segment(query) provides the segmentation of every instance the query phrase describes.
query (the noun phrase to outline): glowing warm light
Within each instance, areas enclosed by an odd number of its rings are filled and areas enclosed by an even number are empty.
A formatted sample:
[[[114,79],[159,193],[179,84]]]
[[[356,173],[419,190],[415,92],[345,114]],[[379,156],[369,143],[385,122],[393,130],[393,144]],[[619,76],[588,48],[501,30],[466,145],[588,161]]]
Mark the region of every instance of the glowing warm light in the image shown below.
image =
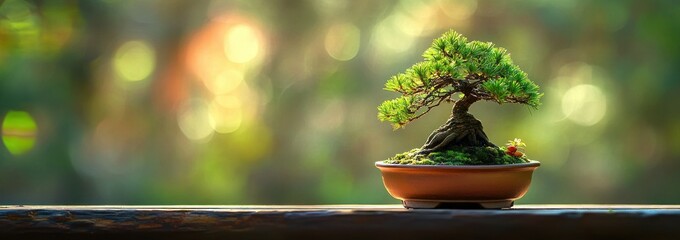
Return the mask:
[[[124,79],[130,81],[137,81],[145,79],[151,74],[155,67],[156,62],[154,50],[147,44],[141,41],[129,41],[120,46],[116,52],[113,63],[114,68],[117,74]]]
[[[476,10],[478,5],[476,0],[459,0],[455,1],[445,0],[440,0],[439,3],[441,8],[446,15],[451,18],[457,20],[466,20],[473,15]]]
[[[242,16],[229,14],[216,18],[191,37],[186,54],[186,63],[189,71],[201,81],[210,92],[210,96],[201,96],[201,99],[213,99],[208,101],[200,100],[200,110],[180,111],[178,120],[185,135],[191,139],[199,139],[206,138],[214,133],[232,133],[246,125],[250,127],[250,123],[255,120],[259,103],[259,99],[256,92],[247,87],[250,76],[255,75],[261,66],[261,61],[266,52],[266,46],[263,34],[257,24]],[[200,126],[196,126],[198,121]]]
[[[393,52],[402,52],[408,49],[412,45],[413,41],[413,36],[405,33],[409,31],[402,31],[400,24],[402,24],[405,17],[400,15],[402,13],[398,13],[390,16],[375,26],[374,33],[373,44],[380,48],[387,48],[393,50]]]
[[[28,113],[24,111],[9,111],[4,118],[2,125],[2,141],[7,150],[13,155],[21,155],[31,150],[35,144],[37,132],[37,126],[32,116]]]
[[[360,30],[355,25],[348,23],[344,24],[337,24],[330,27],[325,38],[325,48],[328,54],[335,59],[342,61],[346,61],[352,59],[357,55],[360,45]]]
[[[243,72],[231,69],[227,69],[221,73],[217,77],[210,79],[206,79],[205,83],[207,88],[215,95],[226,94],[231,92],[235,90],[244,80]]]
[[[217,96],[213,101],[213,102],[218,104],[225,108],[240,108],[242,104],[242,102],[239,97],[232,95],[220,95],[222,96]]]
[[[426,23],[425,21],[421,21],[411,16],[404,14],[395,14],[392,19],[393,23],[396,29],[411,36],[418,36],[422,35]]]
[[[261,46],[261,40],[258,34],[252,27],[242,24],[233,27],[227,32],[224,38],[224,50],[228,59],[233,62],[238,63],[245,63],[254,59],[259,53]]]
[[[591,126],[597,123],[605,116],[607,104],[606,99],[599,87],[587,84],[581,84],[583,85],[578,85],[571,88],[565,93],[562,99],[562,111],[565,117],[577,124],[585,126]]]
[[[348,4],[348,2],[346,1],[330,0],[318,0],[310,2],[314,4],[315,10],[323,15],[331,15],[335,13],[340,12],[346,9]]]
[[[594,79],[594,71],[593,66],[583,62],[573,62],[562,65],[558,71],[558,76],[561,76],[561,78],[558,82],[562,82],[573,85],[591,83]]]
[[[210,109],[210,125],[216,132],[221,133],[230,133],[238,130],[242,123],[243,119],[243,113],[241,104],[240,100],[236,97],[230,96],[221,96],[211,102]]]
[[[202,140],[212,135],[213,129],[211,126],[210,106],[204,101],[199,99],[190,99],[180,106],[177,119],[179,127],[183,134],[190,140]]]

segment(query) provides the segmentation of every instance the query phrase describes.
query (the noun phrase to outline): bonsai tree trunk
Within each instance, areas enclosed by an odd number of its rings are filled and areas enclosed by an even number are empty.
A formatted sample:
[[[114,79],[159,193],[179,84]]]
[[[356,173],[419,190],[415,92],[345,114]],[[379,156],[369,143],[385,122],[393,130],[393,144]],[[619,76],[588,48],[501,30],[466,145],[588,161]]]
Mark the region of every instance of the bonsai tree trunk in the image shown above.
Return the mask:
[[[452,110],[452,114],[445,124],[436,129],[427,139],[426,143],[421,148],[417,154],[422,155],[426,155],[432,152],[438,152],[447,150],[454,146],[488,146],[497,147],[489,141],[487,136],[484,132],[481,122],[468,112],[470,105],[479,100],[478,98],[466,94],[464,97],[456,102]]]

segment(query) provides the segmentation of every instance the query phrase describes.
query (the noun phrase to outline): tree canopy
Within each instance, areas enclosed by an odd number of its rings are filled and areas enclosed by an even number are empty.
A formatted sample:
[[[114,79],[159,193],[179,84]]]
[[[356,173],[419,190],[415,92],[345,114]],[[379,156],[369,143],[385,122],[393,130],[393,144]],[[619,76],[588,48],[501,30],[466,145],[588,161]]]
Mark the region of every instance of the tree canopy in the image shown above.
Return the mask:
[[[401,127],[425,114],[443,102],[454,102],[467,96],[474,100],[486,100],[500,103],[521,103],[537,109],[540,104],[540,99],[543,94],[539,92],[539,87],[529,79],[526,73],[513,63],[506,49],[494,46],[491,42],[468,41],[465,37],[455,31],[451,30],[434,40],[431,46],[423,53],[424,61],[417,63],[405,71],[390,78],[385,85],[385,90],[401,93],[401,97],[383,102],[378,108],[378,118],[382,121],[390,121],[395,129]]]

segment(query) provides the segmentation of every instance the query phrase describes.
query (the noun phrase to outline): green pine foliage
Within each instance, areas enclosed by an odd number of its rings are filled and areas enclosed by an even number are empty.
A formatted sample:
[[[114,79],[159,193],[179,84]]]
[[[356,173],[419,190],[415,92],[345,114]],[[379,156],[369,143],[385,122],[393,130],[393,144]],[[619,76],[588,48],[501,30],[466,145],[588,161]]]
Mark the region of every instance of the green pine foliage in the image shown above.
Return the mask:
[[[464,147],[460,146],[443,152],[434,152],[425,156],[415,154],[421,149],[417,148],[397,155],[384,161],[384,163],[391,164],[425,165],[498,165],[507,164],[526,163],[530,161],[525,156],[519,157],[511,156],[505,153],[506,150],[502,148],[486,147]]]
[[[507,50],[489,42],[469,41],[463,36],[452,30],[433,41],[432,46],[423,53],[424,61],[417,63],[405,71],[390,78],[385,85],[385,90],[401,93],[401,97],[383,102],[378,108],[378,118],[382,121],[389,121],[396,129],[418,118],[443,102],[451,102],[461,95],[470,95],[482,100],[494,101],[500,104],[505,103],[521,103],[535,108],[540,105],[540,99],[543,94],[539,92],[539,87],[529,79],[526,73],[513,63]]]

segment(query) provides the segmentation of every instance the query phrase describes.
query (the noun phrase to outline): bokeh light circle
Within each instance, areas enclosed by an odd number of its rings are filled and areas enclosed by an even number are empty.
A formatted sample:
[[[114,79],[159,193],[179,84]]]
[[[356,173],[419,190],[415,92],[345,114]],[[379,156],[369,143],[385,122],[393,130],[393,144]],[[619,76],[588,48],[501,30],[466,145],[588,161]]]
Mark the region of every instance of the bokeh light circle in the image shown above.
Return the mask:
[[[586,84],[582,84],[573,87],[566,91],[562,98],[562,112],[566,118],[577,124],[585,126],[591,126],[598,123],[605,116],[607,107],[606,98],[602,91],[597,86]]]
[[[36,123],[32,116],[28,112],[22,111],[9,111],[5,116],[2,122],[2,141],[7,150],[13,155],[21,155],[31,150],[35,145],[38,128]]]
[[[129,41],[120,46],[116,52],[113,62],[115,71],[119,76],[128,81],[139,81],[147,78],[153,71],[156,65],[155,52],[149,45],[142,41]]]

